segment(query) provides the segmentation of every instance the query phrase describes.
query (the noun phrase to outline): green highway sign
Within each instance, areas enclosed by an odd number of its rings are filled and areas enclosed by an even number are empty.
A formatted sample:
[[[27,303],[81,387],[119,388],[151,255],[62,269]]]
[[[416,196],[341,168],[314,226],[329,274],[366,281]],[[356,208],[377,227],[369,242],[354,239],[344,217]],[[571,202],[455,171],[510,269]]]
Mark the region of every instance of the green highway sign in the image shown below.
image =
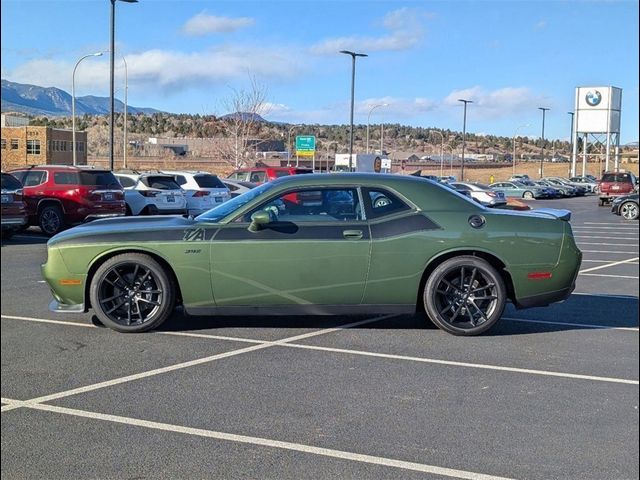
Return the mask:
[[[315,136],[305,135],[307,136],[296,136],[296,154],[302,155],[307,154],[307,155],[315,153],[316,147]]]

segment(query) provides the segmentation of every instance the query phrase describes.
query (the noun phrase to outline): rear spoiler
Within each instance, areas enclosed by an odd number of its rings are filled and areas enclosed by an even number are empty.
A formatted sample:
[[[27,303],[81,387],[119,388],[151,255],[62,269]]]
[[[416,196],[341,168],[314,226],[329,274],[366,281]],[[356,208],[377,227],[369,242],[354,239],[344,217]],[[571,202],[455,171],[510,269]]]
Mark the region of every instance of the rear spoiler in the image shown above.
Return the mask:
[[[536,209],[531,212],[540,214],[554,218],[566,221],[570,221],[571,217],[571,210],[562,209],[544,208],[539,208],[541,209]]]

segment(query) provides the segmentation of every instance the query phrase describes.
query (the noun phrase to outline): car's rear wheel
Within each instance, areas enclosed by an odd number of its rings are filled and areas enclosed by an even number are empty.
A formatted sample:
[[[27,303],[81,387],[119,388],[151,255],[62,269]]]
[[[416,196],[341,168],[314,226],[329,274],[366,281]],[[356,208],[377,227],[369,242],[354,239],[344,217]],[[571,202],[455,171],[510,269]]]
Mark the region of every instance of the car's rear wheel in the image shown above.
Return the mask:
[[[112,257],[100,266],[93,277],[90,288],[90,300],[98,319],[105,325],[119,332],[134,333],[147,331],[158,327],[168,318],[174,309],[175,299],[175,288],[168,273],[156,260],[145,254],[130,253]]]
[[[526,199],[534,199],[534,195],[533,193],[529,191],[525,191],[523,194],[523,198]]]
[[[639,215],[639,208],[637,203],[630,201],[628,201],[623,203],[620,207],[620,213],[623,218],[627,220],[634,220],[638,219]]]
[[[481,258],[470,256],[462,256],[449,259],[442,263],[431,273],[424,288],[423,297],[426,313],[436,326],[452,334],[464,336],[478,335],[488,330],[500,319],[506,303],[507,293],[503,279],[494,267]]]
[[[43,207],[38,216],[38,223],[43,233],[49,236],[52,236],[58,233],[64,229],[64,216],[60,207],[56,205],[50,205]]]

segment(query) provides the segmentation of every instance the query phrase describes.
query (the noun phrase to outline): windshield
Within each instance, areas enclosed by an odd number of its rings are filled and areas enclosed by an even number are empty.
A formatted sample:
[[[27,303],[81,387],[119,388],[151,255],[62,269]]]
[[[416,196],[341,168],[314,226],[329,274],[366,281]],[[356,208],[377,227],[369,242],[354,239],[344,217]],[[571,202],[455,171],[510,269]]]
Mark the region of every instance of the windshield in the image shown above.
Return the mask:
[[[196,220],[201,221],[211,221],[216,222],[236,211],[263,193],[269,190],[274,186],[270,183],[266,183],[262,185],[246,192],[196,217]]]

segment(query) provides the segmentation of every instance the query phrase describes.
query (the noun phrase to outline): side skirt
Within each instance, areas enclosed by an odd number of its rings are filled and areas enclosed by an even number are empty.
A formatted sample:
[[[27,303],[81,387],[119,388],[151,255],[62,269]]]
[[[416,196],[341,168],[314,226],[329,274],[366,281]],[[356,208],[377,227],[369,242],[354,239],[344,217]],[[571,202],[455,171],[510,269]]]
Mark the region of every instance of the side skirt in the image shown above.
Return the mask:
[[[390,305],[387,304],[383,305],[283,305],[261,306],[233,306],[211,307],[192,307],[184,306],[185,313],[192,316],[236,316],[245,315],[249,316],[302,315],[349,315],[372,314],[414,314],[416,311],[416,304],[396,304]]]

